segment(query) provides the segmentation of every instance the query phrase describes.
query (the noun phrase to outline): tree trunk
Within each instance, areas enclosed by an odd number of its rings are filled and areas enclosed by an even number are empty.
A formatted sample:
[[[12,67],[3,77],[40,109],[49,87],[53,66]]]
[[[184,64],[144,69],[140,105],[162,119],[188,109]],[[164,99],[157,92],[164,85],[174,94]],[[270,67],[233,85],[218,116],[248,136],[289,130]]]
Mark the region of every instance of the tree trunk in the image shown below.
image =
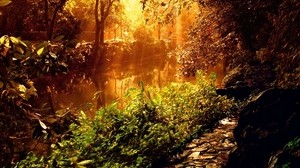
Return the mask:
[[[7,18],[8,16],[6,11],[4,12],[3,13],[0,26],[0,35],[2,36],[8,33],[6,31],[7,28],[6,24],[7,26]]]
[[[52,40],[53,32],[54,27],[57,16],[58,13],[60,9],[62,9],[64,5],[66,2],[66,0],[60,0],[59,4],[57,5],[54,11],[49,27],[49,32],[47,33],[48,35],[48,40]]]
[[[44,13],[45,11],[44,15],[45,23],[47,34],[47,40],[50,35],[49,33],[50,33],[49,29],[50,31],[48,24],[49,26],[49,11],[48,0],[44,0]]]
[[[104,0],[96,0],[95,3],[94,15],[95,19],[95,40],[92,57],[89,64],[91,66],[90,69],[89,73],[92,80],[96,87],[97,91],[100,91],[99,96],[97,100],[97,109],[105,104],[104,86],[105,80],[102,80],[102,82],[99,81],[98,76],[99,73],[96,73],[102,69],[101,65],[102,59],[105,56],[104,41],[105,21],[107,18],[111,9],[112,3],[113,5],[114,0],[107,0],[107,3],[104,2]]]

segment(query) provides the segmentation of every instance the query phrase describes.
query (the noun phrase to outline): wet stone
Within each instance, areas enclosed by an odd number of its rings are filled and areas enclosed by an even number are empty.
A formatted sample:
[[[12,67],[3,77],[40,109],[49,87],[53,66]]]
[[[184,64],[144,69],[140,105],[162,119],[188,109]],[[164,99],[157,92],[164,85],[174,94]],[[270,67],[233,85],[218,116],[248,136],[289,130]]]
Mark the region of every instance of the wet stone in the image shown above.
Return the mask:
[[[200,152],[194,152],[187,157],[189,158],[197,158],[199,156]]]
[[[233,130],[236,125],[236,119],[230,119],[230,118],[220,122],[219,126],[212,132],[203,134],[202,136],[195,139],[190,143],[186,146],[186,148],[181,155],[180,153],[178,158],[184,159],[180,163],[175,165],[171,165],[165,168],[188,168],[186,167],[195,168],[220,168],[227,162],[230,151],[234,149],[236,145],[233,135]]]
[[[207,150],[207,153],[216,153],[216,150],[212,148],[212,149]]]
[[[189,144],[185,147],[189,149],[197,147],[197,144],[192,143],[190,144]]]
[[[199,159],[203,160],[212,159],[216,157],[215,155],[201,155],[200,154]]]
[[[203,147],[195,147],[197,148],[193,148],[192,151],[201,152],[207,151],[207,148]]]

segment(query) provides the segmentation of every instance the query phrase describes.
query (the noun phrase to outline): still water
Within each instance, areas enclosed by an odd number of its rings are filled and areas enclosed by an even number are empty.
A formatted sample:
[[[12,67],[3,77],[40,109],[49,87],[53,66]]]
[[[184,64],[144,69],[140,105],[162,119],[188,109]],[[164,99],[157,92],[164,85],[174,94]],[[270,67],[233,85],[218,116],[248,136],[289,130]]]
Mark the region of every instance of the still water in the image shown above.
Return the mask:
[[[75,107],[87,110],[95,107],[96,100],[94,98],[96,91],[103,96],[103,104],[108,104],[116,100],[123,96],[129,88],[138,87],[139,82],[143,82],[146,87],[156,87],[160,88],[172,82],[186,82],[184,81],[194,82],[195,78],[186,78],[180,75],[180,65],[177,61],[175,56],[170,54],[170,52],[164,48],[157,48],[141,46],[141,44],[135,44],[131,53],[130,54],[123,52],[118,52],[112,56],[108,54],[105,58],[100,71],[97,72],[97,79],[102,86],[101,90],[97,90],[93,82],[88,82],[81,84],[71,93],[61,93],[53,95],[53,100],[57,110],[58,109],[69,107]],[[219,84],[223,77],[223,67],[221,64],[209,70],[218,73],[217,83]]]

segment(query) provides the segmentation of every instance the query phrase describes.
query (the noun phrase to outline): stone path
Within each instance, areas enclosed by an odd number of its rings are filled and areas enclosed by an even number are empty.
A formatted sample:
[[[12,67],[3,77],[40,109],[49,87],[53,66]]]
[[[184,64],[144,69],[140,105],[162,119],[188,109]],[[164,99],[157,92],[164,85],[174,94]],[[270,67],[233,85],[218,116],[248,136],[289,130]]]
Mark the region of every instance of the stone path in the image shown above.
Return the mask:
[[[230,152],[236,145],[233,135],[233,130],[237,124],[236,119],[231,119],[227,118],[220,121],[220,123],[216,129],[211,133],[206,133],[197,139],[194,139],[191,143],[187,144],[185,150],[180,154],[175,159],[170,161],[170,165],[164,168],[220,168],[226,164],[228,157]]]

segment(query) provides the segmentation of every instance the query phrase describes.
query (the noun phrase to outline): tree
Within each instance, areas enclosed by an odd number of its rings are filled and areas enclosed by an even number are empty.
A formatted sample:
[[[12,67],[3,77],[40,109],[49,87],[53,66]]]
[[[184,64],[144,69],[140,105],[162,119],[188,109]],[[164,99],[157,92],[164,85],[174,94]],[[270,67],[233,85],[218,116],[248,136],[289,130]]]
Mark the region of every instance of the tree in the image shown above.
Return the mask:
[[[177,19],[180,19],[180,14],[184,13],[193,7],[198,2],[195,0],[170,0],[166,1],[162,0],[143,0],[142,2],[141,0],[143,10],[145,17],[145,22],[148,26],[149,27],[153,27],[157,29],[157,36],[158,40],[163,38],[162,31],[164,27],[167,27],[168,31],[173,31],[171,30],[177,23]],[[187,17],[185,21],[188,21]]]
[[[186,46],[186,50],[181,54],[182,62],[184,66],[183,71],[188,75],[194,75],[197,69],[204,69],[211,65],[223,60],[228,68],[230,70],[238,66],[244,66],[247,64],[250,66],[261,66],[266,65],[275,71],[277,75],[276,79],[283,78],[285,73],[298,73],[295,71],[299,66],[299,45],[295,42],[299,40],[299,25],[296,23],[299,22],[299,9],[295,6],[299,6],[299,2],[292,0],[277,0],[273,1],[263,0],[244,1],[240,0],[228,0],[216,1],[198,1],[202,11],[199,16],[196,26],[190,35],[190,42]],[[299,80],[299,76],[291,80]],[[285,61],[289,60],[290,64]],[[257,74],[255,76],[262,76]]]
[[[25,39],[34,40],[52,40],[53,36],[57,36],[64,35],[66,39],[74,39],[79,32],[79,26],[80,22],[71,15],[69,11],[64,8],[65,4],[68,0],[41,0],[37,1],[29,0],[12,0],[12,3],[3,9],[3,13],[0,25],[1,25],[0,34],[5,35],[7,34],[17,36],[21,36]],[[59,31],[64,28],[70,28],[70,31]]]
[[[52,38],[54,26],[55,22],[57,18],[57,15],[60,9],[61,11],[63,7],[67,1],[68,0],[52,0],[54,1],[48,0],[44,0],[44,15],[46,23],[47,31],[47,40],[51,40]],[[51,6],[53,8],[52,17],[49,16],[49,6]]]

